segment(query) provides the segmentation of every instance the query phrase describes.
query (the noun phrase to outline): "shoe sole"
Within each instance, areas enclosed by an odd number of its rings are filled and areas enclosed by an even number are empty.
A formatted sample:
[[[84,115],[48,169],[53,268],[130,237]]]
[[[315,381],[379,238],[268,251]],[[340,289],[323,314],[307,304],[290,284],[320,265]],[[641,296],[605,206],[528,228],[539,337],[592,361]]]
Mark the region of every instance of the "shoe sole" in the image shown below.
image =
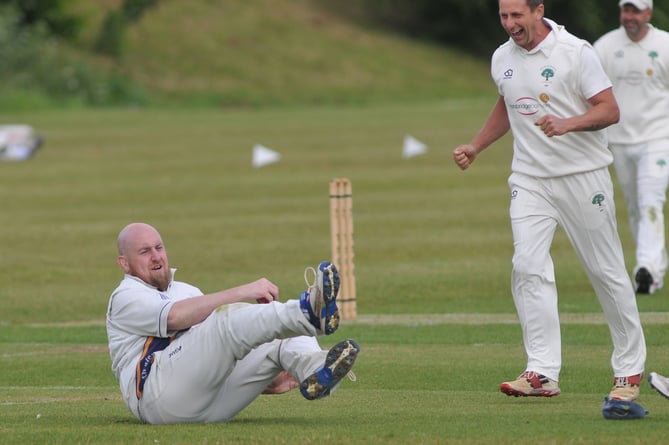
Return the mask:
[[[326,357],[324,368],[306,378],[300,385],[300,390],[304,397],[310,400],[320,399],[329,395],[333,387],[337,385],[342,378],[347,375],[352,368],[357,358],[360,348],[358,344],[353,340],[346,340],[337,344],[330,349]]]
[[[635,276],[635,281],[637,285],[636,292],[638,294],[649,294],[651,286],[653,282],[653,278],[647,269],[642,267],[642,268],[638,270]]]
[[[324,262],[319,265],[319,271],[322,277],[322,294],[318,301],[316,309],[316,313],[320,314],[321,330],[325,335],[329,335],[335,332],[338,328],[340,319],[336,299],[340,284],[340,279],[338,271],[332,262]]]
[[[669,399],[669,394],[666,394],[653,384],[653,377],[655,373],[651,372],[648,377],[648,381],[650,386],[659,394],[663,397]]]
[[[560,390],[534,390],[530,393],[525,393],[524,391],[518,390],[506,384],[502,384],[500,387],[500,391],[505,394],[509,396],[520,397],[551,397],[556,396],[560,394]]]

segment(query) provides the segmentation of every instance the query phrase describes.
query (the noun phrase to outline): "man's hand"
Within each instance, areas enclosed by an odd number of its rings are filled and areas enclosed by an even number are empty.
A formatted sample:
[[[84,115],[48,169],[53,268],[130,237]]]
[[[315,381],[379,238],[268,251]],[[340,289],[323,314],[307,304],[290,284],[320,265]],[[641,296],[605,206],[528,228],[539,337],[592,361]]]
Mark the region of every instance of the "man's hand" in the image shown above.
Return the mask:
[[[535,126],[539,126],[544,134],[549,137],[555,136],[559,136],[565,134],[570,130],[565,119],[560,119],[555,116],[551,115],[546,115],[538,119],[534,124]]]
[[[453,152],[453,158],[455,162],[461,170],[467,169],[473,162],[478,154],[477,150],[470,144],[465,144],[457,147]]]
[[[269,303],[279,299],[279,287],[264,277],[255,281],[242,286],[240,286],[241,294],[243,296],[242,300],[248,300],[252,301],[254,300],[259,303]]]
[[[263,392],[263,394],[280,394],[288,392],[293,389],[298,387],[299,385],[295,378],[294,378],[286,371],[282,371],[270,384]]]

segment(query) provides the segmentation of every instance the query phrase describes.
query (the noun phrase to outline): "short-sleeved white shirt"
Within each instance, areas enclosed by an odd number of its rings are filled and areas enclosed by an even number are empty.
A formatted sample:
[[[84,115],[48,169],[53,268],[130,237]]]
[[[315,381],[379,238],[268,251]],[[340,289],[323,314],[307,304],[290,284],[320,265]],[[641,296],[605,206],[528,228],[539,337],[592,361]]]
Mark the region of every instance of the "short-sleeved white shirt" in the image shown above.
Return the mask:
[[[165,292],[160,291],[136,277],[126,274],[121,282],[111,295],[108,306],[106,322],[109,350],[112,363],[112,369],[118,381],[125,400],[129,407],[133,410],[137,403],[137,397],[135,391],[135,379],[136,367],[143,351],[144,345],[148,337],[169,337],[175,333],[167,330],[167,317],[170,310],[175,301],[197,296],[203,294],[199,289],[189,284],[173,280]]]
[[[563,27],[548,19],[543,19],[553,29],[538,46],[529,51],[517,45],[510,39],[496,50],[492,57],[491,74],[505,103],[514,139],[514,154],[512,162],[512,171],[543,178],[561,176],[598,169],[609,165],[613,158],[607,147],[606,131],[578,131],[548,138],[535,123],[542,115],[551,114],[563,119],[583,114],[590,108],[588,99],[610,87],[611,83],[602,68],[596,53],[589,43],[570,34]]]
[[[659,139],[669,139],[669,33],[650,26],[648,33],[639,43],[630,40],[623,27],[608,32],[595,42],[594,46],[599,54],[604,68],[613,82],[613,90],[620,107],[621,118],[619,123],[609,128],[609,139],[611,143],[622,144],[637,144]]]

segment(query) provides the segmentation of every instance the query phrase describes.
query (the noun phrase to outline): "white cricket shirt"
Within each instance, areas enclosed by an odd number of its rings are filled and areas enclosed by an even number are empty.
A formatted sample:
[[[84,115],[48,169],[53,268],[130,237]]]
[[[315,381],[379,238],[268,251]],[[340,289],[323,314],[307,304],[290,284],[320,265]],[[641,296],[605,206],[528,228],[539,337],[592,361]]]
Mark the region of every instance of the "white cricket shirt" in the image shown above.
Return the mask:
[[[543,20],[553,29],[538,46],[528,51],[514,43],[511,39],[497,48],[492,58],[491,74],[505,103],[514,139],[514,153],[512,163],[512,171],[536,177],[548,178],[561,176],[598,169],[609,165],[613,158],[607,147],[606,131],[587,131],[571,132],[561,136],[547,137],[535,123],[542,115],[551,114],[562,119],[584,114],[590,107],[588,99],[610,87],[611,83],[602,68],[596,53],[589,43],[570,34],[563,27],[548,19]]]
[[[613,84],[613,89],[621,111],[621,118],[619,123],[609,128],[609,139],[611,143],[622,144],[637,144],[659,139],[669,139],[669,33],[649,25],[648,34],[639,42],[631,41],[622,26],[603,35],[594,45]]]
[[[174,302],[203,294],[199,289],[189,284],[173,280],[165,293],[136,277],[126,274],[121,282],[112,294],[109,301],[106,322],[109,350],[112,363],[112,369],[118,381],[126,403],[132,412],[137,415],[137,396],[135,390],[135,378],[137,365],[148,337],[168,337],[176,333],[167,330],[167,316]],[[172,269],[173,277],[176,269]]]

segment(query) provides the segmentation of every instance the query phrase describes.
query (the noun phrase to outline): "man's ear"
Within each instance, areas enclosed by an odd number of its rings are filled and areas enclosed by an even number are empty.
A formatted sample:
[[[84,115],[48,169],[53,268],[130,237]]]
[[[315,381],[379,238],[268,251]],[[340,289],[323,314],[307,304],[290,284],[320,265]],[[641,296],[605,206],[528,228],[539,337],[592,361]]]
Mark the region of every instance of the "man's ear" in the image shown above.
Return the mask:
[[[126,259],[123,255],[119,255],[117,258],[117,262],[121,269],[126,273],[130,272],[129,271],[129,267],[128,263]]]

